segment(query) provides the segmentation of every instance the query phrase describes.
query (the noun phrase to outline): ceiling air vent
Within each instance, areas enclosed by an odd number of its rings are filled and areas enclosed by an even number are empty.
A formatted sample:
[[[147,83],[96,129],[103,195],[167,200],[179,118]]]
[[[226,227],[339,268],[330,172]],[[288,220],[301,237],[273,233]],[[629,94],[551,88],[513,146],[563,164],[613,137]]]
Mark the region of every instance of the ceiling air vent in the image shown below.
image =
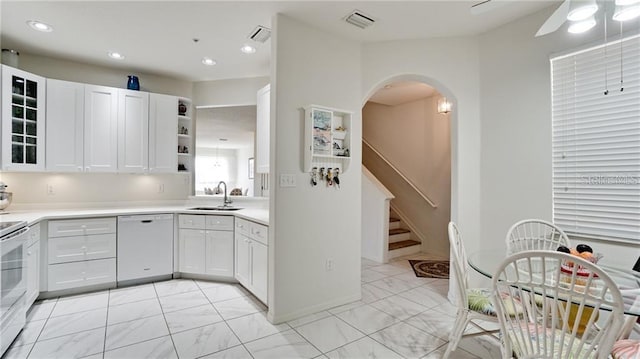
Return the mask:
[[[248,37],[250,39],[257,42],[264,43],[269,39],[271,35],[271,31],[269,28],[262,26],[258,25],[250,34]]]
[[[374,24],[375,20],[371,17],[365,14],[358,10],[354,10],[353,12],[348,15],[345,19],[346,22],[358,27],[364,29]]]

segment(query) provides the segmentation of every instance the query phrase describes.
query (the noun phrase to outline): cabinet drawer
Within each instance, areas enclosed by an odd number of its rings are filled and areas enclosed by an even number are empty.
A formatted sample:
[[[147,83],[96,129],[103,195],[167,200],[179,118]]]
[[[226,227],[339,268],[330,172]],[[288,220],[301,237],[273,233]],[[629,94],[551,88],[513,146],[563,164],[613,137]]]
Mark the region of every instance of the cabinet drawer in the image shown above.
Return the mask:
[[[49,238],[58,237],[78,236],[87,235],[112,233],[116,233],[116,221],[115,217],[110,217],[108,218],[94,218],[86,219],[68,220],[50,221],[48,225],[48,234]]]
[[[263,225],[251,222],[250,223],[250,232],[249,237],[265,245],[268,245],[268,227]]]
[[[48,252],[49,264],[53,264],[116,257],[116,234],[106,234],[87,236],[57,237],[49,239]]]
[[[211,230],[223,230],[234,231],[234,216],[206,216],[206,229]]]
[[[93,285],[106,283],[115,282],[116,278],[116,258],[107,259],[48,265],[48,290],[51,291],[67,289]]]
[[[204,229],[205,227],[205,217],[207,216],[201,215],[179,215],[179,228]]]
[[[41,227],[40,223],[36,223],[36,224],[30,226],[30,229],[28,233],[27,243],[27,247],[31,246],[33,244],[40,239],[41,231]]]
[[[250,234],[250,222],[246,220],[238,218],[236,218],[235,223],[235,232],[243,235],[248,237]]]

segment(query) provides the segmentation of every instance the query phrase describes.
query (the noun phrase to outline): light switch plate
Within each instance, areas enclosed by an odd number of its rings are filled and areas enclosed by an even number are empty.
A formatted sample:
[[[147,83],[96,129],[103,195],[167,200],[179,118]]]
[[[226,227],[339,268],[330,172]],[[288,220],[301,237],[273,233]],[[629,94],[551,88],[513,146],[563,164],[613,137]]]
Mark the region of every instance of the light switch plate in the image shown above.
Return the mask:
[[[296,182],[296,176],[293,174],[280,174],[279,180],[279,184],[281,188],[294,187],[296,187],[297,183]]]

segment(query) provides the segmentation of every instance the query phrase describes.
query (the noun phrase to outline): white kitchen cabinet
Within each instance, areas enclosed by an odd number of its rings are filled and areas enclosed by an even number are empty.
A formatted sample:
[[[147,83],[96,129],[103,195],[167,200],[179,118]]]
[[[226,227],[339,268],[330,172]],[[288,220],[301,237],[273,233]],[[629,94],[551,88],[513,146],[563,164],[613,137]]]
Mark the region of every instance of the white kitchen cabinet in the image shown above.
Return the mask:
[[[84,170],[84,118],[85,84],[49,79],[46,86],[47,90],[46,115],[47,120],[46,133],[46,167],[47,171],[66,172],[78,172]]]
[[[268,280],[267,276],[268,270],[268,247],[260,242],[254,240],[250,242],[251,250],[251,258],[250,256],[251,264],[250,268],[251,270],[251,283],[252,293],[263,302],[267,304],[267,292]]]
[[[2,65],[2,99],[1,122],[2,126],[1,137],[1,154],[2,170],[9,171],[42,171],[45,167],[45,113],[46,103],[45,78],[11,67]]]
[[[234,274],[234,216],[209,215],[179,215],[179,268],[180,272],[195,274],[205,274],[232,278]]]
[[[234,246],[234,237],[232,231],[207,230],[206,235],[205,256],[206,260],[205,269],[206,274],[229,277],[233,277],[234,260],[233,256]]]
[[[48,291],[74,288],[100,284],[115,283],[116,277],[116,218],[109,218],[92,218],[68,220],[54,220],[48,222],[48,244],[47,248],[48,258]]]
[[[177,172],[177,159],[176,150],[178,143],[178,138],[175,131],[178,127],[178,99],[174,96],[150,93],[149,98],[149,172],[154,173],[173,173]]]
[[[28,236],[26,257],[27,267],[27,286],[26,301],[28,307],[36,300],[39,295],[40,279],[40,224],[39,223],[30,226],[29,237]]]
[[[109,87],[90,85],[85,85],[84,149],[84,161],[85,171],[96,172],[116,172],[118,168],[118,89]]]
[[[236,232],[234,236],[235,238],[235,278],[242,284],[249,288],[251,283],[250,274],[250,239],[246,236]]]
[[[115,283],[116,279],[116,258],[103,259],[88,261],[73,262],[53,265],[49,265],[48,278],[48,290],[52,291],[76,288],[108,283]]]
[[[118,89],[118,138],[117,142],[118,172],[142,173],[147,171],[149,149],[148,144],[149,132],[148,128],[149,120],[149,93],[130,90]]]
[[[247,289],[263,302],[267,304],[268,268],[268,227],[242,219],[236,219],[236,230],[234,235],[235,249],[235,278]]]
[[[257,92],[256,134],[256,162],[256,173],[269,173],[270,141],[270,83]]]
[[[205,273],[206,261],[206,245],[205,241],[206,237],[204,229],[179,229],[179,272],[201,274]]]

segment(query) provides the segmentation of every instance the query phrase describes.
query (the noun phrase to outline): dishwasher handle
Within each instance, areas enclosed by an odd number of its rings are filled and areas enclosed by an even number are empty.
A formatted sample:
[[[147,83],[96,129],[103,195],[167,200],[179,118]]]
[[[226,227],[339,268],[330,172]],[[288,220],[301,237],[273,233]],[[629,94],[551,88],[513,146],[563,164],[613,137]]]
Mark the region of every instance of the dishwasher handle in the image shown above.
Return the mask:
[[[139,222],[144,223],[151,223],[154,221],[152,220],[148,219],[150,220],[142,220]]]

